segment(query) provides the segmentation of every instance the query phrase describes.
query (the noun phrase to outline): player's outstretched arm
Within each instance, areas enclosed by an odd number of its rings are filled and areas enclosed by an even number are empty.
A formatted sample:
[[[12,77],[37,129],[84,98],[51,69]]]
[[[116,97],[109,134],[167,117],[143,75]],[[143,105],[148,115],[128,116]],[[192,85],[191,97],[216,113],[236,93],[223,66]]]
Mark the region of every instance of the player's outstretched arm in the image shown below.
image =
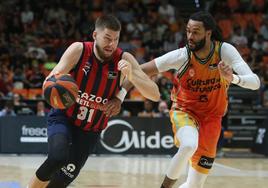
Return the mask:
[[[143,72],[136,59],[130,53],[126,52],[125,51],[119,63],[119,70],[121,70],[122,74],[140,91],[143,96],[149,99],[154,101],[158,101],[160,98],[160,93],[157,85]]]

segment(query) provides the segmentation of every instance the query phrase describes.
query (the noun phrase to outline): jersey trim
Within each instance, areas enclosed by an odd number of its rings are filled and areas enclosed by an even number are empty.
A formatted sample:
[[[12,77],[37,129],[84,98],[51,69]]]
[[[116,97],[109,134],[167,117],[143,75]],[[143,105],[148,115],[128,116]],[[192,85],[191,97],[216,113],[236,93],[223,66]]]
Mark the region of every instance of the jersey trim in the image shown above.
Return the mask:
[[[212,49],[210,51],[208,56],[204,59],[203,60],[198,57],[195,53],[193,53],[195,58],[197,59],[200,64],[204,65],[210,60],[214,53],[215,49],[215,42],[212,42],[211,45],[212,45]]]
[[[221,50],[223,42],[219,42],[219,49],[218,47],[219,57],[221,61],[222,59],[221,54]]]

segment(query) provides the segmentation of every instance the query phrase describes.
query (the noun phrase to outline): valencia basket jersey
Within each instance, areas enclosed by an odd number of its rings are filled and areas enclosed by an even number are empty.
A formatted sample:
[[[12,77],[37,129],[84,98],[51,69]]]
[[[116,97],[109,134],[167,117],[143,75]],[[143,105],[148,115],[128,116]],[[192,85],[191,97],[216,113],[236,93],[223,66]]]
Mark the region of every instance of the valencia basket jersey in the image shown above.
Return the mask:
[[[173,101],[173,109],[177,109],[188,112],[194,116],[201,118],[210,115],[219,116],[223,116],[227,108],[227,91],[229,84],[226,80],[220,77],[219,71],[217,67],[220,61],[220,48],[222,43],[216,41],[213,43],[213,47],[209,55],[206,59],[202,60],[200,59],[193,53],[188,49],[189,60],[187,64],[176,76],[174,80],[174,84],[171,96],[171,100]]]

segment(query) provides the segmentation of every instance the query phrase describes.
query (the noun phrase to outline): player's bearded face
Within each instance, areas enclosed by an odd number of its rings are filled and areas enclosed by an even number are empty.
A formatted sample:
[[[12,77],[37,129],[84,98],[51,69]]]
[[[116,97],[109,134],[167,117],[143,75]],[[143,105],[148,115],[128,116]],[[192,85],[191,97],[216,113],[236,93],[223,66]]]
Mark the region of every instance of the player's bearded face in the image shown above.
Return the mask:
[[[103,49],[102,49],[98,43],[96,43],[96,49],[98,54],[101,59],[106,60],[110,60],[112,57],[112,55],[107,55],[105,54]]]
[[[104,29],[104,30],[97,33],[97,36],[95,41],[96,45],[96,49],[100,58],[104,60],[110,60],[118,45],[119,37],[119,31],[113,31],[109,29]]]
[[[192,20],[190,19],[188,23],[186,28],[187,38],[187,44],[190,50],[194,52],[198,51],[204,48],[206,44],[207,34],[208,34],[204,27],[203,22],[199,21]]]
[[[204,38],[197,41],[189,40],[188,38],[187,43],[188,45],[190,50],[194,52],[199,50],[203,48],[205,46],[206,42],[206,37],[204,37]]]

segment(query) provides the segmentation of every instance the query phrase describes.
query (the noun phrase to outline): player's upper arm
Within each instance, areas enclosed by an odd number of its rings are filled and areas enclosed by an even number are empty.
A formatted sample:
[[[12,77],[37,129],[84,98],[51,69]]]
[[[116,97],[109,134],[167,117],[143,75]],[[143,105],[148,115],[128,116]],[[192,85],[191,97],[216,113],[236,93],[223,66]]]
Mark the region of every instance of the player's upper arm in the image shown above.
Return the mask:
[[[240,64],[245,64],[247,65],[237,50],[234,46],[228,43],[224,42],[222,45],[221,50],[221,58],[224,62],[228,64],[234,68],[237,66],[242,65]]]
[[[76,43],[72,43],[66,50],[62,56],[59,62],[51,72],[50,75],[53,74],[57,73],[68,74],[73,67],[77,64],[79,60],[83,50],[83,43],[79,42],[74,42]]]
[[[241,85],[239,86],[245,87],[251,89],[258,89],[260,86],[260,81],[257,75],[253,73],[249,66],[248,65],[243,59],[237,50],[234,46],[228,43],[224,43],[222,44],[221,53],[221,57],[224,62],[231,66],[234,71],[235,72],[239,75],[243,82],[239,84]]]
[[[179,70],[188,60],[188,55],[186,47],[178,49],[177,49],[167,53],[155,59],[154,60],[156,67],[158,71],[159,72],[163,72],[167,71],[171,69],[174,69]]]
[[[254,74],[248,65],[243,59],[237,50],[234,46],[228,43],[224,43],[222,44],[221,53],[221,57],[224,62],[231,66],[236,73],[240,75],[250,74]]]

